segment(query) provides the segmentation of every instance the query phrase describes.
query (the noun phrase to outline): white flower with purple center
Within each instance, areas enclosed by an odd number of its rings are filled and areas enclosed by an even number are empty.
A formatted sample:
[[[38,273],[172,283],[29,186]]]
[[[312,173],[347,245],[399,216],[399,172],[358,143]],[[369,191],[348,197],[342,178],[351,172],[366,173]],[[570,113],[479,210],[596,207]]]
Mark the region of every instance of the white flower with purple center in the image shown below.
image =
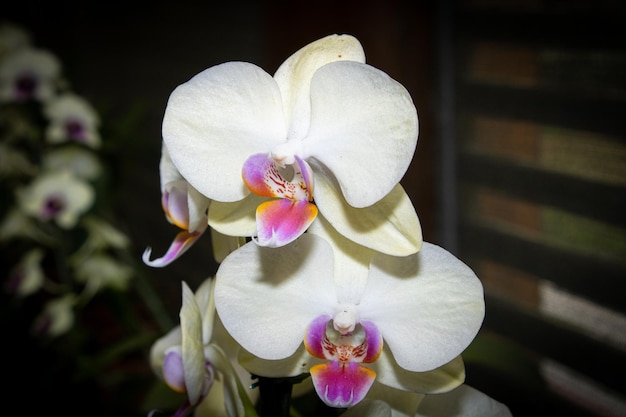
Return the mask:
[[[49,143],[54,143],[75,142],[93,148],[98,148],[101,144],[101,139],[98,130],[100,121],[97,113],[90,103],[84,99],[72,93],[64,93],[64,94],[53,98],[47,102],[44,108],[44,113],[49,120],[49,124],[46,130],[46,138]]]
[[[210,200],[200,193],[185,180],[172,162],[166,147],[162,145],[162,152],[160,164],[161,202],[167,221],[180,229],[164,255],[150,261],[152,251],[151,247],[146,248],[142,257],[145,264],[154,267],[165,267],[183,255],[204,233],[208,226],[207,212]]]
[[[18,49],[6,55],[0,63],[0,101],[23,101],[32,100],[45,101],[51,98],[55,94],[60,76],[61,66],[56,56],[45,50],[28,47]]]
[[[309,368],[317,393],[324,402],[333,407],[351,407],[363,399],[375,381],[403,390],[418,389],[438,381],[429,381],[429,373],[443,366],[456,367],[459,356],[477,334],[484,316],[484,301],[482,285],[470,268],[441,247],[426,243],[419,253],[404,257],[389,256],[360,247],[334,232],[327,234],[328,239],[321,237],[325,232],[316,227],[316,234],[306,233],[289,246],[269,249],[250,242],[228,256],[219,267],[215,292],[216,308],[228,332],[251,354],[271,362],[295,356],[303,344],[310,355],[322,361]],[[442,378],[435,372],[432,378]]]
[[[27,214],[45,222],[50,221],[56,222],[60,227],[68,229],[74,227],[81,215],[91,208],[95,197],[95,193],[92,186],[83,180],[73,175],[70,171],[63,170],[46,172],[37,177],[26,187],[17,190],[17,194],[19,205]]]
[[[348,35],[332,35],[309,44],[289,57],[272,76],[252,63],[230,62],[208,68],[174,90],[170,96],[163,120],[163,139],[180,174],[193,187],[212,201],[208,221],[212,228],[226,235],[252,237],[261,246],[279,247],[294,241],[321,215],[329,220],[340,233],[361,244],[389,254],[406,255],[417,252],[421,245],[421,231],[416,213],[407,195],[398,184],[410,164],[417,143],[418,121],[416,109],[407,90],[383,72],[365,63],[363,48],[356,38]]]

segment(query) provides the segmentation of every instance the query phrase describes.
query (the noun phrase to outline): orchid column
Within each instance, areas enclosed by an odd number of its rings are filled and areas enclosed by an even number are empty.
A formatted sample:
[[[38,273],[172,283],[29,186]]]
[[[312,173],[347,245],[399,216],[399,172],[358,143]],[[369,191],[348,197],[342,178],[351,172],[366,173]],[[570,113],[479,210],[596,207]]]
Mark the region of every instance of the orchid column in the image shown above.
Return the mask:
[[[309,376],[321,400],[330,407],[349,408],[367,398],[385,397],[390,389],[401,401],[392,407],[407,415],[414,415],[424,393],[449,391],[464,381],[463,363],[459,356],[478,332],[484,313],[482,286],[472,271],[444,249],[422,242],[420,223],[408,196],[399,183],[413,158],[418,136],[418,114],[407,90],[383,72],[365,63],[364,50],[356,38],[348,35],[332,35],[309,44],[288,58],[272,76],[251,63],[229,62],[206,69],[171,92],[163,122],[162,190],[168,219],[182,218],[182,244],[174,244],[165,256],[150,262],[148,250],[143,259],[154,266],[165,266],[185,251],[205,230],[196,220],[203,219],[215,234],[249,241],[227,255],[217,271],[213,296],[220,321],[242,349],[238,361],[253,375],[266,378]]]

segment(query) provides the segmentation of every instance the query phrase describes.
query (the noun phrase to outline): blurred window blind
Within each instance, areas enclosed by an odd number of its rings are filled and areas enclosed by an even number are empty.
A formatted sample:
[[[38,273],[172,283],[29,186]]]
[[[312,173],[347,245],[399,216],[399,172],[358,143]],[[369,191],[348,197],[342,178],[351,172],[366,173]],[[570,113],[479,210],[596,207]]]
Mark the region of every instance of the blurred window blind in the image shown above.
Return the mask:
[[[471,351],[469,358],[468,383],[483,384],[485,390],[494,390],[520,412],[563,411],[569,416],[626,416],[626,179],[626,1],[508,1],[466,0],[453,5],[454,90],[456,133],[458,225],[457,252],[475,270],[486,288],[487,315],[482,333],[505,342],[522,352],[538,376],[534,388],[523,387],[522,380],[512,381],[506,369],[482,381],[472,372]]]

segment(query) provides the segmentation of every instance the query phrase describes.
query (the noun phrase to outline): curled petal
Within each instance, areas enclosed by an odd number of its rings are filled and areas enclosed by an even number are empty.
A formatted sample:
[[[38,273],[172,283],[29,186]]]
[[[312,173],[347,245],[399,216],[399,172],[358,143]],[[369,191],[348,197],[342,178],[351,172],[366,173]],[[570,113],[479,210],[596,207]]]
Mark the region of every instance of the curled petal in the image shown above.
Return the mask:
[[[304,344],[307,351],[316,358],[326,359],[326,355],[324,354],[323,341],[327,324],[332,317],[329,315],[323,315],[316,318],[309,325],[305,333]]]
[[[162,194],[162,206],[167,218],[171,223],[184,230],[189,230],[189,213],[187,187],[186,182],[182,180],[168,185]]]
[[[180,393],[186,393],[185,376],[183,362],[180,346],[175,346],[177,347],[170,348],[165,354],[163,361],[163,377],[168,386],[173,390]]]
[[[365,321],[361,321],[361,325],[365,331],[367,346],[367,351],[365,356],[363,360],[364,363],[368,363],[375,362],[379,357],[382,351],[383,347],[383,339],[382,335],[373,322]]]
[[[206,394],[212,382],[211,373],[205,369],[205,361],[203,343],[202,314],[195,298],[194,294],[184,281],[182,283],[182,305],[180,313],[180,324],[182,335],[182,357],[184,372],[184,379],[188,398],[191,405],[196,405]]]
[[[142,259],[145,264],[152,267],[164,267],[170,264],[186,252],[199,238],[203,233],[206,228],[206,226],[200,231],[190,233],[186,231],[182,231],[177,234],[164,256],[150,261],[150,257],[152,250],[149,246],[142,255]]]
[[[372,370],[353,362],[342,363],[337,361],[332,361],[319,365],[313,366],[310,371],[315,389],[322,401],[329,406],[339,408],[345,408],[353,406],[363,399],[374,382],[377,374]]]
[[[256,212],[258,237],[256,242],[260,245],[274,248],[286,245],[302,235],[315,219],[317,215],[318,211],[317,207],[313,204],[306,201],[294,201],[286,199],[267,201],[258,207]]]

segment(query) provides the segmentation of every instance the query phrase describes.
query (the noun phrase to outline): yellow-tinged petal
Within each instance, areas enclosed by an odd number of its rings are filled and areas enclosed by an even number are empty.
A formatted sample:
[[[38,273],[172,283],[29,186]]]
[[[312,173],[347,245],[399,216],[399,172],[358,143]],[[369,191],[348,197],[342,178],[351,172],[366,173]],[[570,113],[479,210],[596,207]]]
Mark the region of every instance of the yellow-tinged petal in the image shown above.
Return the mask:
[[[348,204],[339,191],[326,176],[318,175],[316,179],[316,191],[315,198],[320,212],[339,233],[358,244],[383,253],[395,256],[405,256],[418,252],[422,245],[422,232],[420,222],[410,199],[400,184],[396,185],[388,195],[374,205],[363,208],[355,208]]]

